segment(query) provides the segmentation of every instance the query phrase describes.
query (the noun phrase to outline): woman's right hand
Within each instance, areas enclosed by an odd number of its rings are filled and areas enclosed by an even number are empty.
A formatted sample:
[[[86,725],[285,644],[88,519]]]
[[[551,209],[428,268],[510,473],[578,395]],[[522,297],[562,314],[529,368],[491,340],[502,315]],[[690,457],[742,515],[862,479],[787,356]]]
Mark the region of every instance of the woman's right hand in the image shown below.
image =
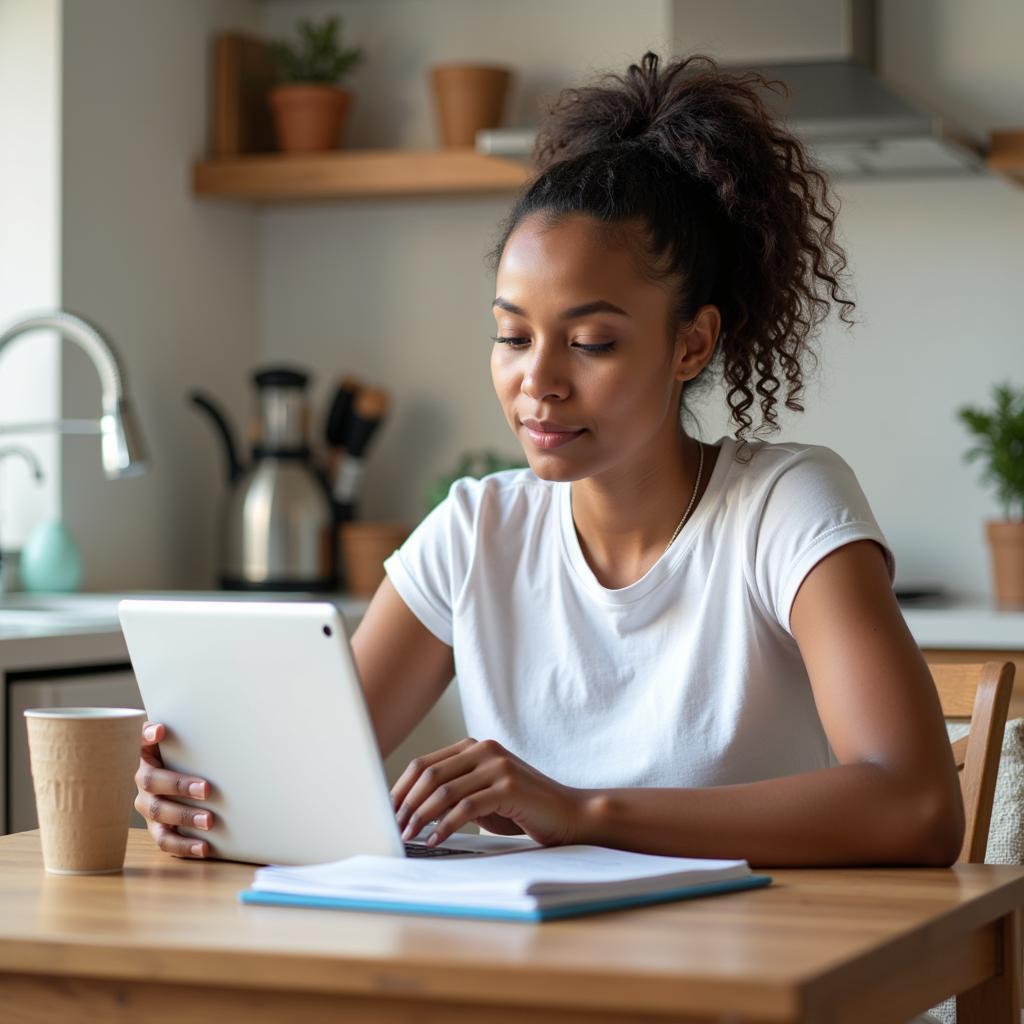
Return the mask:
[[[158,747],[159,742],[167,733],[162,724],[147,721],[144,725],[139,768],[135,778],[138,791],[134,806],[147,821],[148,830],[161,850],[180,857],[202,858],[209,854],[209,842],[180,834],[177,830],[177,826],[208,830],[213,826],[213,815],[209,810],[175,802],[167,797],[186,796],[192,799],[207,799],[210,785],[203,779],[178,773],[165,768]]]

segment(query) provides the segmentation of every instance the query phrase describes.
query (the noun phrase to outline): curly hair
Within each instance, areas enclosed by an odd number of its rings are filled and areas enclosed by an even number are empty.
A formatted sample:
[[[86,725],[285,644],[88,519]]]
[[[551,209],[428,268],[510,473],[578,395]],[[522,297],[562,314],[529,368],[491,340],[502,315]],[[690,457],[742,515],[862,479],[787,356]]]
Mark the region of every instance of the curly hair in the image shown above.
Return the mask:
[[[670,330],[690,322],[700,306],[710,303],[720,310],[722,326],[715,355],[696,380],[710,387],[718,369],[728,387],[727,398],[739,442],[751,425],[750,407],[759,395],[762,422],[754,433],[777,431],[776,394],[784,377],[786,408],[801,412],[805,356],[818,363],[809,345],[834,303],[840,307],[839,317],[850,326],[854,304],[845,291],[846,256],[834,237],[838,206],[825,176],[800,143],[769,113],[759,89],[780,87],[755,73],[725,73],[710,57],[694,56],[660,65],[658,55],[648,52],[623,75],[607,74],[597,84],[563,91],[548,108],[533,149],[537,175],[524,187],[500,229],[500,240],[489,257],[495,270],[512,231],[524,218],[538,213],[550,223],[570,214],[587,214],[612,227],[634,222],[642,226],[642,264],[652,279],[672,279],[675,290]]]

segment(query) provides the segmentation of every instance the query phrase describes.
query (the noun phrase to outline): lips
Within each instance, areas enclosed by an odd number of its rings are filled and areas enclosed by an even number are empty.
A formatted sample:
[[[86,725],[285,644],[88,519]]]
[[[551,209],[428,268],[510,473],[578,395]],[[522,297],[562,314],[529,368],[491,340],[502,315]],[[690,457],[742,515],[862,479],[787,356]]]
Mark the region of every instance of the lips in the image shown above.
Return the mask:
[[[546,420],[538,420],[531,418],[521,420],[522,425],[531,441],[536,447],[547,450],[557,448],[569,443],[585,433],[585,428],[579,428]]]

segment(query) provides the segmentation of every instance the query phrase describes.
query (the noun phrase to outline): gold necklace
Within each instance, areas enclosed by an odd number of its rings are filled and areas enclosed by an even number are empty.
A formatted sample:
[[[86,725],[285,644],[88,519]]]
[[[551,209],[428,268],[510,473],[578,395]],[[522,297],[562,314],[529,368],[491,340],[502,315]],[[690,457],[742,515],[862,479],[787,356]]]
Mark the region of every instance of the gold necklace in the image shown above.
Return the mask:
[[[694,489],[687,507],[682,518],[673,533],[666,546],[665,551],[669,549],[679,534],[691,512],[699,490],[701,480],[704,461],[703,443],[697,441],[699,448],[699,457],[698,472]]]

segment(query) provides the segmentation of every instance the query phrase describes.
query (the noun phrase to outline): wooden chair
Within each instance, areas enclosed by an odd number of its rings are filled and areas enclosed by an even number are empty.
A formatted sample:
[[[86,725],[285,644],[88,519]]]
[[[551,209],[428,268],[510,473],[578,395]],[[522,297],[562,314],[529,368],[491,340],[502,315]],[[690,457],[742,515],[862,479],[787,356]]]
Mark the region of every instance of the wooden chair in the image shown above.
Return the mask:
[[[989,661],[984,663],[948,664],[929,663],[945,718],[970,721],[969,733],[951,744],[959,775],[965,810],[966,826],[963,846],[958,863],[984,863],[1004,731],[1015,671],[1014,663]]]
[[[958,863],[983,863],[987,847],[1004,731],[1013,684],[1015,663],[990,661],[983,663],[953,664],[928,662],[937,689],[944,718],[969,722],[969,733],[951,744],[959,776],[964,805],[966,823],[964,839]],[[908,1024],[942,1024],[944,1020],[956,1019],[953,1000],[948,1000]]]

